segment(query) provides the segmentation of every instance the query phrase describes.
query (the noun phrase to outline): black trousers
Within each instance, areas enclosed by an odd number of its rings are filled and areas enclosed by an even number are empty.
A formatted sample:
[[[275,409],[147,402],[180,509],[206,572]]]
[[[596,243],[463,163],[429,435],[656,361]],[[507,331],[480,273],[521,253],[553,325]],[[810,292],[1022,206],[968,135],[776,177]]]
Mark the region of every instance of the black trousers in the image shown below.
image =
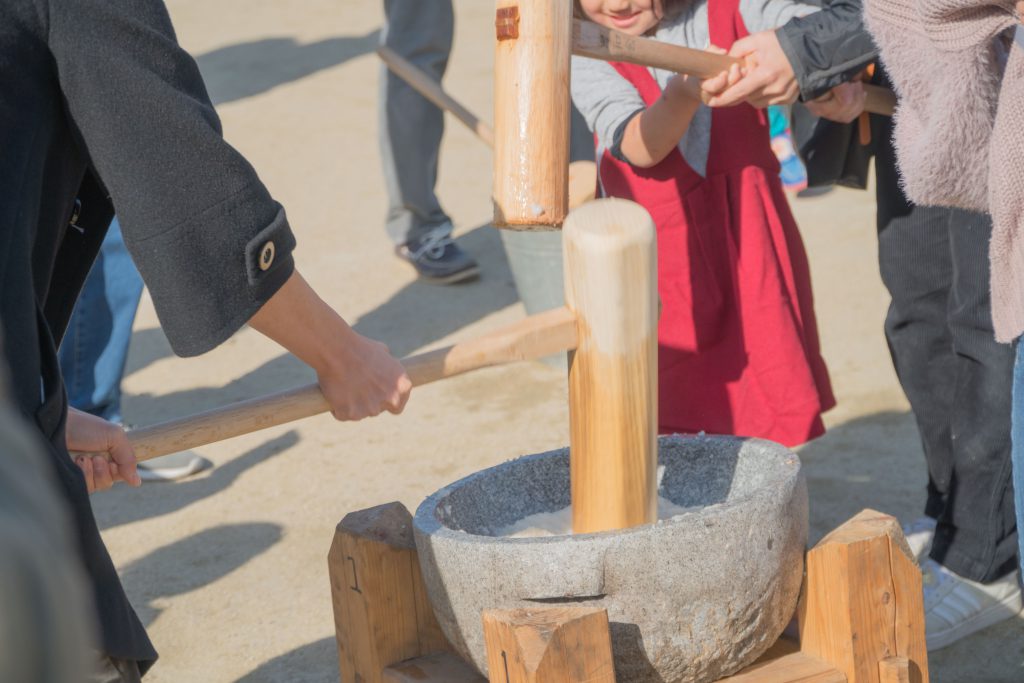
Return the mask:
[[[911,405],[920,432],[929,472],[926,514],[939,520],[931,557],[961,576],[984,582],[998,579],[1016,568],[1017,542],[1010,460],[1010,411],[1014,356],[1013,346],[995,343],[991,317],[988,249],[992,223],[987,215],[952,209],[911,206],[899,186],[889,121],[876,122],[877,221],[881,277],[892,298],[885,324],[885,333],[899,381]]]

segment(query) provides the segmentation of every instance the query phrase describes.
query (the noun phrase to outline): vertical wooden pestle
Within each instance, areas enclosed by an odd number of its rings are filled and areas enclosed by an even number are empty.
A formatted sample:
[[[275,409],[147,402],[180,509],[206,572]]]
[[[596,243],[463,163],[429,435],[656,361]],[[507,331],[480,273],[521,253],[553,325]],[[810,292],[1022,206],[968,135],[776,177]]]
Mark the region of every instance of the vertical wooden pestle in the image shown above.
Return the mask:
[[[577,315],[579,344],[570,357],[569,380],[571,486],[574,534],[625,528],[656,522],[657,412],[657,263],[655,229],[649,214],[639,204],[619,199],[599,199],[574,210],[564,223],[563,240],[566,306]]]

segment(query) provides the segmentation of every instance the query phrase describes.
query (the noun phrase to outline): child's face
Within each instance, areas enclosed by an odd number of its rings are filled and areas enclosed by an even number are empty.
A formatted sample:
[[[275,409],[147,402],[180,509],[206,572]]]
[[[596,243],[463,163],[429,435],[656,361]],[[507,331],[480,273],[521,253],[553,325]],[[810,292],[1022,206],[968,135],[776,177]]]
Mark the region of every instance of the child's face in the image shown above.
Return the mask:
[[[632,35],[643,35],[655,27],[663,17],[664,11],[664,0],[580,0],[580,6],[588,19],[603,26]]]

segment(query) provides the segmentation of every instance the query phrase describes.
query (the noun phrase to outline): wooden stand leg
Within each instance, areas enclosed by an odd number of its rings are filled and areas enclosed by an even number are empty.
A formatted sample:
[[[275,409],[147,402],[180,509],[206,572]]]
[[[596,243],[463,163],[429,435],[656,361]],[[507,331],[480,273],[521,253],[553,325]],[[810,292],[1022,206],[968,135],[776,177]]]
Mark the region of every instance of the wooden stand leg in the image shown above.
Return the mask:
[[[563,237],[566,306],[576,314],[578,322],[578,349],[570,355],[569,392],[572,515],[575,534],[631,527],[656,521],[657,416],[657,257],[654,225],[648,213],[634,202],[602,198],[574,210],[565,223]]]
[[[342,683],[381,683],[383,668],[406,659],[445,650],[448,646],[427,599],[413,540],[411,515],[401,503],[396,502],[348,514],[338,523],[328,560]]]
[[[607,613],[602,609],[560,606],[536,609],[486,610],[482,616],[487,648],[490,683],[615,683],[615,678]]]
[[[929,679],[925,636],[921,574],[911,555],[896,518],[867,509],[824,538],[807,556],[807,572],[799,609],[801,653],[820,658],[845,674],[848,683],[901,682],[898,663],[888,658],[903,658],[906,662],[905,680],[911,683],[927,683]]]
[[[569,74],[573,3],[568,1],[536,0],[497,0],[494,99],[495,122],[494,133],[494,222],[497,227],[526,230],[559,228],[566,217],[569,152]]]

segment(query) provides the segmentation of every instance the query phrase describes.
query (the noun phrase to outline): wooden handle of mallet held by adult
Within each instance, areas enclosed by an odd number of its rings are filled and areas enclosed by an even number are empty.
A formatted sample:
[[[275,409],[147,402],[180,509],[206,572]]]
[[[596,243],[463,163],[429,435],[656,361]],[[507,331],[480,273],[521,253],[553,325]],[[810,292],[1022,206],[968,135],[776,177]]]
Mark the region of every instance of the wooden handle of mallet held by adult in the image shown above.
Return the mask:
[[[376,52],[390,70],[423,96],[438,107],[450,113],[477,135],[480,140],[493,149],[494,145],[494,130],[450,95],[428,74],[387,47],[379,47]],[[570,210],[588,201],[594,199],[597,187],[595,162],[587,160],[578,160],[569,163],[568,172],[568,206]]]
[[[742,60],[733,57],[671,44],[647,38],[633,36],[601,26],[596,23],[574,19],[572,49],[576,55],[607,61],[626,62],[695,76],[702,79],[710,78],[719,74]],[[879,86],[864,84],[867,97],[864,109],[870,113],[891,116],[895,105],[895,94],[890,90]]]
[[[144,461],[163,455],[209,444],[326,412],[330,409],[318,385],[314,383],[302,387],[241,402],[207,412],[129,431],[128,436],[135,450],[137,460]],[[474,370],[516,361],[534,359],[575,348],[577,341],[576,316],[565,307],[535,315],[486,335],[447,347],[408,357],[402,361],[415,387]]]
[[[381,46],[377,50],[377,54],[389,69],[425,98],[439,108],[452,114],[490,147],[494,147],[494,134],[492,128],[467,109],[443,90],[439,83],[425,72],[388,47]]]
[[[577,348],[570,356],[569,385],[571,502],[574,534],[632,527],[656,522],[657,414],[657,260],[655,230],[651,216],[639,205],[623,199],[598,199],[572,211],[563,225],[563,249],[566,306],[577,315],[579,332]]]

